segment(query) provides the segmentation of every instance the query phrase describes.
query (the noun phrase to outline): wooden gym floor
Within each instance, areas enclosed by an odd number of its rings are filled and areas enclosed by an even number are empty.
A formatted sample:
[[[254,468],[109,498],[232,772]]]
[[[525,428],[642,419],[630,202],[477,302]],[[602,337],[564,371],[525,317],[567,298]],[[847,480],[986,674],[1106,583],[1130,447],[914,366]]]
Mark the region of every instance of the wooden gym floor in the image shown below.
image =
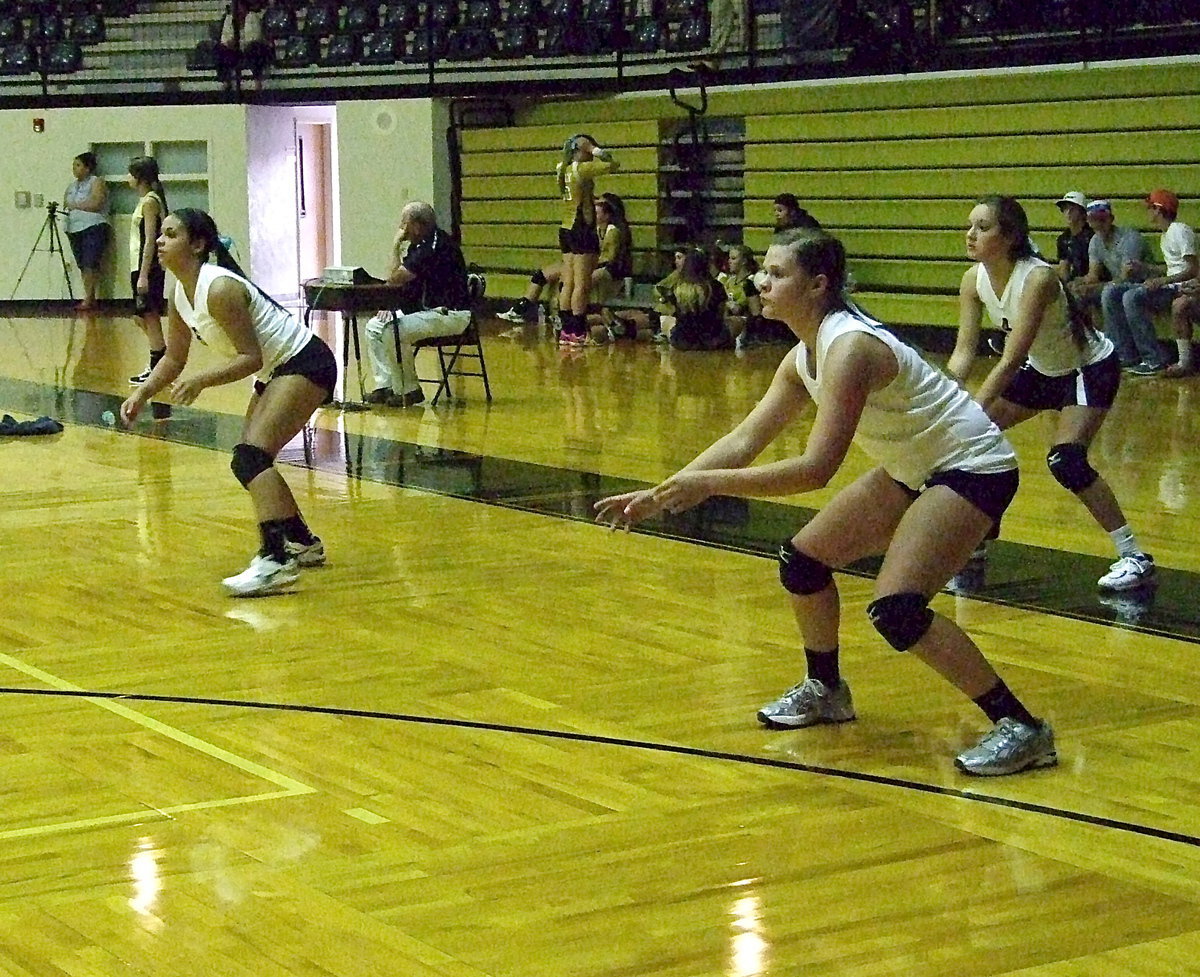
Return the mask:
[[[1130,380],[1092,453],[1163,572],[1155,593],[1104,604],[1093,583],[1110,561],[1108,541],[1044,470],[1050,429],[1039,419],[1014,433],[1024,480],[978,594],[934,600],[974,634],[1019,694],[1056,724],[1062,765],[1053,770],[985,783],[956,774],[951,758],[986,727],[976,709],[877,637],[865,619],[870,567],[842,575],[844,660],[861,718],[841,727],[766,733],[753,712],[803,675],[803,659],[770,552],[829,492],[779,504],[723,500],[629,536],[590,523],[596,496],[669,474],[743,415],[763,389],[783,347],[704,355],[628,345],[562,353],[532,333],[517,341],[486,333],[496,401],[487,406],[476,380],[439,408],[318,413],[311,434],[284,451],[285,473],[331,558],[286,595],[242,602],[222,596],[220,578],[243,568],[256,543],[250,507],[227,467],[248,385],[206,391],[194,407],[123,432],[102,425],[145,360],[144,339],[129,318],[0,318],[0,413],[59,416],[67,427],[59,437],[5,439],[0,573],[8,581],[0,625],[0,710],[0,973],[7,975],[418,975],[531,977],[669,975],[1160,977],[1200,973],[1200,555],[1196,552],[1200,381]],[[783,455],[804,443],[802,426],[771,450]],[[855,454],[838,486],[863,466]]]

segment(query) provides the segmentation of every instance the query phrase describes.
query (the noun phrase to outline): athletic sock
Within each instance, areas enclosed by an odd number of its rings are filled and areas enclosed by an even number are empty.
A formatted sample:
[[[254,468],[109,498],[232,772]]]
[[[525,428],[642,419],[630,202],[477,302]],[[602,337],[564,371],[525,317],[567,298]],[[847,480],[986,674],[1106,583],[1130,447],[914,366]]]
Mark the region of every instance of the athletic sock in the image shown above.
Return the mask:
[[[261,541],[260,555],[267,557],[278,563],[286,563],[290,558],[286,551],[287,536],[286,532],[287,520],[267,520],[259,523]]]
[[[309,528],[301,515],[297,514],[282,521],[286,538],[307,546],[315,542],[316,538]]]
[[[989,690],[973,700],[994,724],[1005,718],[1011,718],[1026,725],[1036,728],[1040,723],[1014,695],[1002,679],[997,679],[997,683]]]
[[[1126,524],[1109,533],[1117,551],[1118,557],[1136,556],[1142,552],[1129,525]]]
[[[165,354],[165,348],[156,350],[151,349],[149,353],[149,366],[151,371],[153,370]]]
[[[1181,369],[1188,370],[1192,369],[1192,344],[1190,339],[1176,339],[1176,343],[1178,351],[1178,363]]]
[[[807,677],[821,682],[829,689],[835,688],[841,683],[839,660],[839,650],[835,647],[832,651],[820,652],[804,648],[807,665]]]

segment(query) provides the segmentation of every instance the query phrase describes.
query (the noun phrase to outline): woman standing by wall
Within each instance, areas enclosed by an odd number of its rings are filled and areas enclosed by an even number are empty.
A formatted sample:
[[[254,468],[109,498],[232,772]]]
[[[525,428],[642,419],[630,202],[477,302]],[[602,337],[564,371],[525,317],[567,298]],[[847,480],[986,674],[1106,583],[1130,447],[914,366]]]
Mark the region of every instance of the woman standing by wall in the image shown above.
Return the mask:
[[[599,175],[616,171],[620,167],[610,152],[599,147],[591,136],[578,134],[566,140],[563,147],[563,156],[556,169],[558,188],[563,207],[563,217],[559,231],[559,238],[562,266],[560,313],[562,328],[559,341],[567,345],[585,345],[588,339],[586,318],[592,282],[592,275],[597,266],[600,247],[595,221],[594,182]]]
[[[165,278],[155,245],[163,217],[167,214],[166,194],[160,180],[158,163],[153,157],[142,156],[131,159],[128,170],[128,184],[138,192],[139,199],[131,218],[129,246],[131,286],[134,298],[134,311],[146,332],[149,348],[149,366],[145,371],[130,377],[130,383],[139,384],[145,381],[163,355],[165,347],[161,316],[166,311]]]
[[[84,290],[83,298],[78,307],[81,312],[96,308],[96,291],[100,267],[109,238],[109,202],[105,181],[96,174],[97,159],[90,150],[75,157],[72,164],[74,180],[67,188],[64,197],[64,209],[66,213],[66,231],[76,263],[80,271]]]

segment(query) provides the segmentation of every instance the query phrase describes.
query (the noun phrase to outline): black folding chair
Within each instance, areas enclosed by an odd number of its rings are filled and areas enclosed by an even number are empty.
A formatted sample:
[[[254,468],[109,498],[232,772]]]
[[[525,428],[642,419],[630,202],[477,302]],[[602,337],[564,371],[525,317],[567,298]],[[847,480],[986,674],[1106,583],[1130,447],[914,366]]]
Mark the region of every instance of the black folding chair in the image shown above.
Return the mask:
[[[468,295],[470,315],[468,324],[462,332],[456,335],[433,337],[417,341],[413,345],[414,364],[419,352],[424,349],[433,349],[437,352],[440,374],[438,378],[417,378],[421,383],[434,383],[438,385],[430,406],[435,406],[444,392],[452,400],[454,395],[450,390],[450,377],[455,376],[478,377],[483,380],[486,399],[490,404],[492,398],[478,323],[478,311],[486,290],[486,278],[481,274],[473,273],[468,275]],[[399,339],[398,330],[396,326],[397,354],[399,358]]]

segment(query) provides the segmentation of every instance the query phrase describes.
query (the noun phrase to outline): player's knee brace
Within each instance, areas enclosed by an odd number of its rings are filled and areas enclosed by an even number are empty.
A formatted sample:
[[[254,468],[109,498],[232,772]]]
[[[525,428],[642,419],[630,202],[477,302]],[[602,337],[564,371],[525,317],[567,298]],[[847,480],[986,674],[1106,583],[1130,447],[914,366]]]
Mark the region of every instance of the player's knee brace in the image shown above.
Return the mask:
[[[240,443],[234,446],[230,468],[233,473],[244,488],[248,488],[249,484],[259,475],[273,467],[273,457],[267,452],[258,446],[245,443]]]
[[[532,274],[530,279],[531,283],[540,287],[547,285],[547,279],[544,273],[539,269]]]
[[[882,637],[897,651],[905,652],[922,639],[933,621],[934,613],[928,606],[929,598],[917,593],[898,593],[881,597],[868,605],[867,612],[872,624]]]
[[[785,540],[778,549],[779,575],[782,586],[791,593],[804,596],[816,593],[826,588],[832,580],[832,571],[828,566],[797,550],[789,540]]]
[[[1069,442],[1053,445],[1047,456],[1047,464],[1052,475],[1063,487],[1075,494],[1091,486],[1098,477],[1098,473],[1087,461],[1087,447],[1079,443]]]

